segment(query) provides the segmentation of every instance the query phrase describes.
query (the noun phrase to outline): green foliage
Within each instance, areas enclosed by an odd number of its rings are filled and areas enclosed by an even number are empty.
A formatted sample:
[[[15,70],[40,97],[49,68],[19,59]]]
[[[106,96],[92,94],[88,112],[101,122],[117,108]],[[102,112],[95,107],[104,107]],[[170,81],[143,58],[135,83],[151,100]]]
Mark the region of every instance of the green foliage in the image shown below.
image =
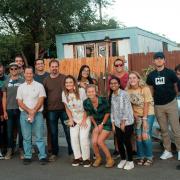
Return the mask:
[[[8,64],[13,61],[13,58],[17,53],[22,51],[22,48],[20,44],[21,39],[16,37],[17,36],[7,35],[0,35],[0,62],[1,62],[6,65],[7,64]]]
[[[14,46],[18,44],[14,51],[18,50],[22,50],[26,56],[28,60],[34,59],[34,43],[39,42],[41,48],[47,49],[55,44],[55,35],[61,33],[66,33],[99,29],[108,28],[114,28],[118,26],[118,24],[114,19],[105,20],[101,24],[96,17],[96,9],[93,3],[100,3],[100,1],[95,2],[94,0],[0,0],[0,33],[6,35],[11,36],[12,39],[16,39]],[[109,4],[110,0],[101,0],[102,8]]]
[[[150,65],[148,67],[142,70],[143,76],[142,76],[144,81],[146,82],[147,77],[151,71],[152,72],[154,70],[155,70],[154,66]]]

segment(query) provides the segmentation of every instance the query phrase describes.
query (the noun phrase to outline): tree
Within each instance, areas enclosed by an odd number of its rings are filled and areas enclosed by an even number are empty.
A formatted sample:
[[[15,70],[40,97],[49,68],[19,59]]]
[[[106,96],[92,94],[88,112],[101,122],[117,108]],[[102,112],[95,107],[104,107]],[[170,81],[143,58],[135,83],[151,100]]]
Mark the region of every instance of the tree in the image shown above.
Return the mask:
[[[55,47],[55,35],[61,33],[68,33],[72,32],[85,31],[93,29],[99,29],[104,27],[109,25],[105,21],[99,24],[99,22],[96,18],[96,9],[93,8],[92,3],[93,0],[15,0],[0,0],[0,18],[1,26],[0,33],[4,35],[12,36],[13,39],[15,36],[18,41],[18,45],[22,51],[26,56],[30,63],[33,64],[34,56],[34,44],[39,42],[41,49],[47,49],[50,47]],[[103,8],[107,2],[108,4],[108,0],[101,0]]]
[[[0,62],[8,64],[11,62],[12,62],[14,54],[18,53],[16,52],[20,52],[22,51],[20,43],[19,44],[20,39],[16,38],[16,36],[12,35],[0,35]]]
[[[99,14],[99,18],[100,24],[103,24],[103,19],[102,10],[103,6],[104,8],[108,6],[113,4],[114,0],[94,0],[96,6],[97,4],[98,6]]]

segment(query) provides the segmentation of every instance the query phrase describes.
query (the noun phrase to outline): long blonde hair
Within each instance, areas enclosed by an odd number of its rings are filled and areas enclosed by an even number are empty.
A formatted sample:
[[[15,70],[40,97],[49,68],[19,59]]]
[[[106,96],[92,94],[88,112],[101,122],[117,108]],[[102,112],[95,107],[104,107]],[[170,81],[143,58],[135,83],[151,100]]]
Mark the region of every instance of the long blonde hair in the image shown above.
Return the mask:
[[[136,71],[132,71],[129,73],[129,77],[131,74],[134,74],[139,80],[138,86],[141,88],[143,88],[147,86],[145,82],[142,78],[140,74]],[[133,88],[132,87],[129,82],[129,79],[126,87],[126,90]]]

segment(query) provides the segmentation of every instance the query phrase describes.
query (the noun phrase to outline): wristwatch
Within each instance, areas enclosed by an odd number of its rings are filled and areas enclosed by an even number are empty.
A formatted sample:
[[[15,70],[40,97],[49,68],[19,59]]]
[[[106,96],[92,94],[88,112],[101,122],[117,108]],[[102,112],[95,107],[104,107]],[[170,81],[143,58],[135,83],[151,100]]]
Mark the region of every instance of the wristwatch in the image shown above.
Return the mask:
[[[101,125],[104,125],[104,122],[102,122]]]

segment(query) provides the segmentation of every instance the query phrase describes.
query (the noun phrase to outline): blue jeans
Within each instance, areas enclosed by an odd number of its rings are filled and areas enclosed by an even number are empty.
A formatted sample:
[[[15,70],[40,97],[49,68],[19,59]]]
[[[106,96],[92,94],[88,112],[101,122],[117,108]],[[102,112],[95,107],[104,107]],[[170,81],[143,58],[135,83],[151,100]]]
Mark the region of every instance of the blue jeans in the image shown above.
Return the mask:
[[[141,122],[136,123],[136,130],[135,128],[136,132],[137,140],[136,139],[137,147],[137,155],[138,159],[142,159],[145,158],[151,160],[152,160],[153,156],[152,151],[152,142],[151,138],[152,134],[152,127],[154,122],[155,116],[153,115],[149,115],[147,118],[148,125],[148,129],[146,130],[143,129],[143,124],[141,119]],[[144,138],[145,135],[148,138]]]
[[[70,136],[70,131],[68,127],[64,124],[64,121],[68,119],[68,117],[65,111],[66,110],[55,110],[53,111],[48,111],[48,120],[50,131],[51,136],[52,152],[53,155],[58,155],[59,150],[58,141],[58,122],[59,118],[60,118],[65,134],[67,143],[68,145],[68,153],[71,154],[73,153],[71,145]]]
[[[38,154],[39,159],[46,158],[45,146],[44,135],[44,121],[43,116],[41,112],[37,112],[34,118],[34,119],[33,123],[30,123],[27,121],[28,115],[27,113],[23,111],[20,116],[20,121],[23,138],[24,153],[25,153],[24,157],[28,159],[31,159],[32,157],[32,131],[34,131],[35,136],[36,140],[35,141],[39,151],[39,156]]]
[[[14,129],[17,128],[19,145],[19,148],[23,148],[23,140],[20,124],[20,110],[18,109],[9,109],[11,110],[7,110],[8,117],[7,124],[7,148],[12,148],[13,150],[15,146],[14,141]]]

